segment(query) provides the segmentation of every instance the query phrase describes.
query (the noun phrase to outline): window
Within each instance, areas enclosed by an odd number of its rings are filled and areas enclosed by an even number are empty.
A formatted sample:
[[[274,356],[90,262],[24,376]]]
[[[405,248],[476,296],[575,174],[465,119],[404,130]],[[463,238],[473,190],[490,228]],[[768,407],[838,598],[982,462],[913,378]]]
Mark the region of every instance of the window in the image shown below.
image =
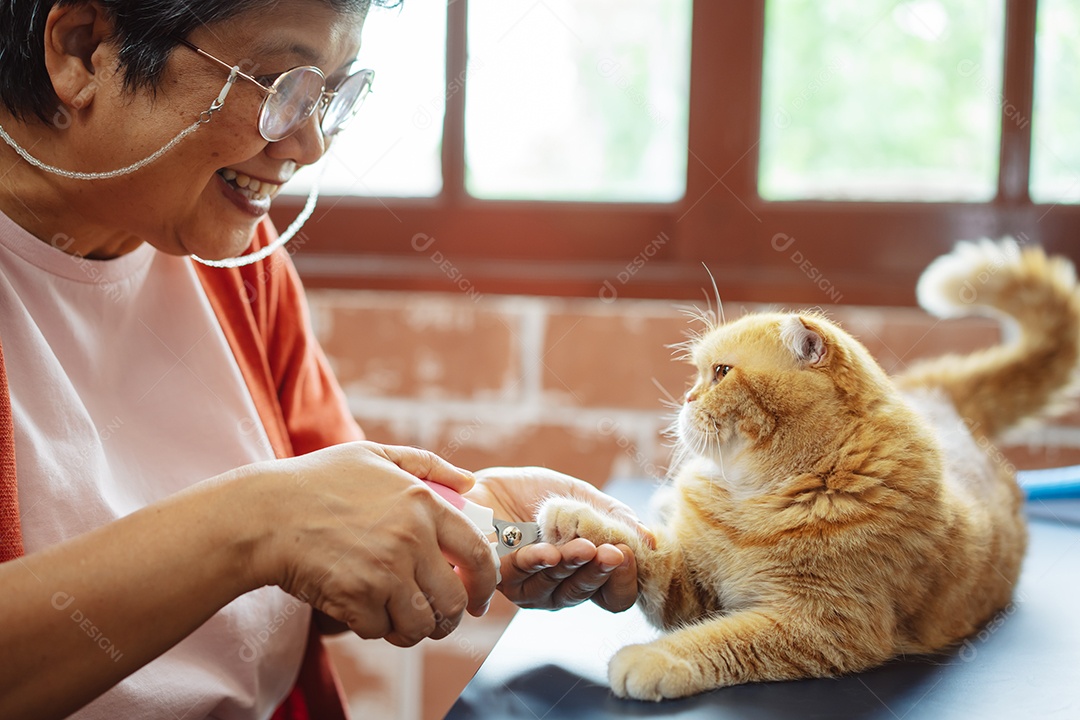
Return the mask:
[[[471,196],[490,199],[583,200],[673,202],[684,195],[686,168],[686,115],[689,86],[690,0],[546,0],[472,0],[469,7],[469,84],[465,112],[466,188]]]
[[[825,199],[880,200],[990,200],[996,193],[1000,136],[1004,0],[830,0],[777,0],[767,3],[759,191],[768,200]]]
[[[444,63],[446,48],[446,16],[422,2],[406,2],[397,10],[372,10],[367,18],[359,61],[377,71],[372,91],[353,127],[336,139],[323,163],[303,170],[286,188],[290,194],[307,195],[314,177],[321,172],[321,192],[327,195],[389,197],[434,197],[442,188],[440,147],[447,86]]]
[[[1036,52],[1035,100],[1033,118],[1033,131],[1031,195],[1036,201],[1045,203],[1080,202],[1080,106],[1075,101],[1077,79],[1080,75],[1080,5],[1070,0],[1041,0],[1039,7]]]
[[[451,0],[429,36],[405,34],[386,43],[392,58],[379,62],[375,102],[389,101],[387,70],[415,55],[426,69],[394,80],[414,92],[376,132],[357,132],[372,160],[343,162],[362,175],[351,194],[325,199],[306,228],[296,263],[309,286],[452,290],[464,279],[479,293],[542,293],[611,299],[633,297],[701,298],[707,263],[725,298],[791,303],[913,304],[915,279],[928,262],[959,239],[1011,234],[1080,260],[1074,229],[1080,225],[1080,147],[1071,85],[1078,67],[1078,11],[1071,0],[740,0],[736,3],[677,0],[594,0]],[[376,51],[379,33],[415,12],[433,18],[432,4],[406,2],[403,11],[372,10],[363,53]],[[431,135],[415,141],[418,149],[394,147],[420,107],[431,116]],[[285,225],[300,208],[301,197],[275,202],[274,220]],[[689,52],[689,98],[679,94]],[[400,178],[374,181],[386,162]],[[615,83],[604,75],[608,56],[616,61]],[[434,73],[427,66],[445,53]]]
[[[432,197],[442,189],[440,149],[446,101],[470,83],[465,105],[466,188],[471,196],[495,199],[675,202],[685,191],[687,98],[689,92],[690,0],[608,0],[586,3],[563,0],[473,0],[469,14],[468,65],[463,75],[447,80],[444,64],[446,49],[446,16],[423,3],[405,3],[400,10],[372,10],[367,21],[361,59],[377,71],[375,91],[357,121],[364,130],[344,133],[333,145],[323,168],[306,168],[286,190],[293,195],[306,195],[320,171],[322,192],[330,195],[388,197]],[[609,20],[617,11],[624,20],[613,28]]]

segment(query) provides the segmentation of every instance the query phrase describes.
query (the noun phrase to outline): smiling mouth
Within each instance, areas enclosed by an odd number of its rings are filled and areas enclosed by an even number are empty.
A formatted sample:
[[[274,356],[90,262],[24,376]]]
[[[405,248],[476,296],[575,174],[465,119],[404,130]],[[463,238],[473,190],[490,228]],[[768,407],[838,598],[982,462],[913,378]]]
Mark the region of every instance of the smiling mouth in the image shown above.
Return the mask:
[[[270,199],[280,190],[281,186],[252,178],[244,174],[228,168],[216,171],[226,182],[240,194],[253,201],[262,201]]]

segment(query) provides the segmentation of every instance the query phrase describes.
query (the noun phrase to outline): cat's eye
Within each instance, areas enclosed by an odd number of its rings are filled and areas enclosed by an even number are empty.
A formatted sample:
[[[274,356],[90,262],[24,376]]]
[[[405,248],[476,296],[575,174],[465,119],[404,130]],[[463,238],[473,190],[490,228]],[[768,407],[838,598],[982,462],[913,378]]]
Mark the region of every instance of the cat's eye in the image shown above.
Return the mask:
[[[728,365],[720,364],[722,365],[716,365],[714,369],[714,381],[718,381],[724,377],[732,370],[732,366]]]

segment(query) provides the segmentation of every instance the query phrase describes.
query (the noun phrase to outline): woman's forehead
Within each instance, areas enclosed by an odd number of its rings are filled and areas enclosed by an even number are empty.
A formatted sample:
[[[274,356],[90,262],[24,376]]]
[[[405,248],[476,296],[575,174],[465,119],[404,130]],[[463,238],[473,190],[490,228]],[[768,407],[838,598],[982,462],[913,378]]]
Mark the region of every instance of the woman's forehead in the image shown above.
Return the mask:
[[[251,50],[252,57],[260,59],[280,59],[295,65],[312,65],[328,71],[335,70],[342,60],[350,60],[355,57],[359,49],[360,41],[358,32],[354,41],[348,37],[335,48],[325,44],[314,45],[294,37],[289,37],[286,32],[282,36],[262,39]]]
[[[244,52],[254,62],[273,60],[295,64],[314,65],[330,73],[343,63],[354,58],[359,49],[361,35],[366,13],[337,10],[329,3],[318,0],[285,0],[270,6],[244,13],[218,25],[206,27],[206,34],[216,40],[218,44]],[[252,22],[251,13],[257,13],[258,22]]]

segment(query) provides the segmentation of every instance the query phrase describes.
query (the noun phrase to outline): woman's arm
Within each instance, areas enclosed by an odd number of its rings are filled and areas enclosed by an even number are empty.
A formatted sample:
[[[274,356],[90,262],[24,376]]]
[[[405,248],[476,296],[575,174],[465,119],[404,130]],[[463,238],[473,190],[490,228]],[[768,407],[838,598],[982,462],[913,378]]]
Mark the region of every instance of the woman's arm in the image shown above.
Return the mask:
[[[249,466],[207,481],[96,530],[0,566],[3,610],[0,614],[0,717],[63,718],[179,642],[233,598],[263,585],[276,584],[348,626],[363,637],[384,637],[397,645],[411,645],[426,637],[443,637],[455,628],[466,607],[476,615],[487,605],[495,585],[495,570],[485,538],[465,519],[431,494],[416,478],[431,478],[465,492],[472,483],[471,477],[424,451],[356,442],[293,459]],[[446,558],[459,567],[456,575]]]
[[[258,537],[235,510],[244,490],[237,482],[223,479],[211,481],[93,531],[38,552],[0,565],[3,611],[0,615],[0,717],[62,717],[81,707],[183,639],[234,598],[256,587],[249,562]]]

